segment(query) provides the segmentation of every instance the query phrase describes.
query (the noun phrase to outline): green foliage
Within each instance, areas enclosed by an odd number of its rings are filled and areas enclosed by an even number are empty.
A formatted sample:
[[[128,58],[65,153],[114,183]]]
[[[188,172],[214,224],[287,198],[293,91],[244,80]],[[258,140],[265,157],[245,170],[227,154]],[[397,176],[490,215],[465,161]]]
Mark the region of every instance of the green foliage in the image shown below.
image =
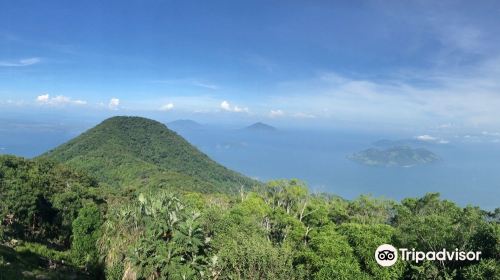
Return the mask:
[[[488,259],[490,260],[483,260],[476,264],[471,265],[463,269],[462,275],[463,279],[476,280],[500,280],[500,261],[498,260]]]
[[[461,233],[456,231],[455,225],[459,226],[458,222],[461,214],[461,209],[451,202],[445,201],[441,201],[438,194],[429,194],[419,199],[406,199],[402,201],[402,205],[397,207],[397,214],[394,220],[395,224],[400,232],[398,236],[400,243],[413,248],[418,248],[425,251],[430,250],[435,250],[439,248],[445,248],[453,250],[457,246],[462,244],[456,244],[456,235]]]
[[[58,251],[36,243],[24,242],[13,249],[4,245],[0,245],[0,280],[23,279],[92,279],[89,275],[68,263],[70,258],[68,251]]]
[[[98,265],[98,258],[97,241],[100,235],[99,230],[102,223],[100,209],[94,204],[87,204],[80,210],[77,218],[73,221],[72,226],[73,231],[71,249],[72,260],[75,264],[93,269]]]
[[[439,194],[431,193],[419,199],[405,199],[397,206],[393,224],[397,228],[396,245],[408,248],[417,248],[422,251],[437,251],[445,248],[450,251],[457,249],[467,251],[480,251],[484,252],[483,258],[498,260],[500,255],[500,237],[499,224],[495,222],[488,222],[486,213],[477,208],[471,207],[461,208],[452,202],[440,199]],[[440,261],[418,265],[412,264],[408,269],[410,274],[419,275],[432,275],[436,278],[443,279],[453,277],[459,277],[462,270],[471,273],[478,264],[468,262]]]
[[[108,280],[121,280],[124,274],[124,268],[122,263],[116,263],[116,264],[109,266],[105,268],[105,278]]]
[[[379,245],[384,244],[392,244],[395,229],[390,226],[382,224],[363,224],[347,223],[339,226],[339,232],[346,236],[350,245],[353,249],[355,255],[364,271],[370,275],[372,279],[398,279],[402,276],[404,268],[404,263],[400,262],[388,268],[382,267],[377,264],[374,257],[374,253]]]
[[[217,164],[207,156],[191,145],[180,136],[159,122],[139,117],[114,117],[104,121],[99,125],[91,129],[74,139],[43,155],[42,158],[49,158],[89,172],[101,181],[115,187],[157,187],[173,189],[185,189],[203,192],[234,192],[242,186],[249,188],[257,184],[257,182]]]
[[[305,184],[298,180],[277,180],[258,186],[251,192],[238,184],[239,193],[202,193],[185,191],[189,189],[227,191],[235,185],[239,175],[220,168],[190,146],[183,146],[183,140],[159,124],[139,118],[113,118],[50,154],[73,165],[91,170],[108,184],[125,184],[124,188],[97,188],[97,182],[84,173],[44,159],[30,160],[9,156],[0,156],[0,238],[4,245],[0,245],[0,279],[30,278],[99,277],[101,272],[109,279],[499,279],[500,237],[499,210],[486,212],[476,207],[461,207],[432,193],[420,198],[407,198],[400,203],[364,195],[351,201],[327,194],[310,194]],[[375,263],[374,252],[384,242],[400,248],[415,248],[420,251],[459,250],[482,251],[482,258],[480,262],[428,261],[417,263],[399,261],[388,269]],[[182,192],[171,192],[175,182],[182,184]],[[194,156],[195,163],[184,157],[184,152]],[[142,134],[160,131],[149,138]],[[181,146],[177,149],[159,142]],[[138,190],[150,187],[144,195]]]
[[[43,160],[27,160],[12,156],[0,156],[0,202],[0,220],[4,226],[4,234],[13,238],[20,238],[47,243],[67,248],[70,242],[71,224],[83,202],[87,200],[99,200],[95,192],[97,184],[93,179],[83,173],[77,172],[64,166]]]
[[[263,235],[256,231],[250,233],[235,226],[228,231],[216,237],[213,242],[213,249],[215,253],[211,258],[211,264],[209,270],[209,274],[212,278],[221,279],[295,279],[295,273],[292,266],[291,252],[284,247],[279,246],[275,246]]]
[[[71,263],[71,257],[68,251],[60,251],[49,248],[47,246],[37,243],[26,242],[22,242],[21,244],[15,247],[16,252],[23,254],[24,253],[32,253],[51,260],[54,261]]]
[[[126,262],[125,273],[132,274],[141,279],[195,279],[200,278],[206,265],[206,255],[207,239],[199,221],[200,214],[185,207],[184,203],[180,201],[178,197],[172,194],[164,192],[160,192],[153,195],[141,195],[130,205],[119,207],[108,213],[108,218],[104,226],[104,232],[99,243],[101,247],[101,251],[106,257],[108,267],[114,268],[108,274],[115,274],[120,270],[119,263]],[[117,242],[125,246],[115,249]]]
[[[4,226],[0,223],[0,243],[2,243],[5,239],[5,230]]]
[[[387,223],[392,217],[392,210],[394,207],[394,202],[384,199],[379,199],[375,198],[365,195],[361,195],[360,197],[350,202],[347,209],[348,213],[349,219],[352,222],[364,224],[380,224]]]
[[[294,273],[292,267],[292,263],[291,252],[284,246],[272,243],[270,239],[271,236],[269,216],[272,215],[272,210],[261,197],[254,193],[249,193],[244,200],[236,204],[224,215],[218,219],[213,236],[213,241],[210,246],[213,253],[210,259],[210,264],[208,274],[219,279],[294,279]]]
[[[297,261],[303,266],[312,274],[314,275],[314,279],[328,279],[328,277],[336,277],[333,279],[358,279],[364,277],[358,262],[355,257],[354,252],[348,242],[347,238],[339,233],[334,225],[328,225],[323,227],[316,229],[311,233],[308,247],[298,256]]]

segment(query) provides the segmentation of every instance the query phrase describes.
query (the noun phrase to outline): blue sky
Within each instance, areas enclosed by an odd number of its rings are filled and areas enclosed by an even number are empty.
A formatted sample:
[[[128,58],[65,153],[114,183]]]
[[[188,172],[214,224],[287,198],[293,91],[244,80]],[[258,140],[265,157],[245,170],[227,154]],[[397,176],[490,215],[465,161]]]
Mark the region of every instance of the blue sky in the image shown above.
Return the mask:
[[[190,118],[205,122],[236,122],[264,120],[273,123],[298,123],[309,125],[335,126],[340,123],[348,125],[427,129],[446,128],[490,130],[500,129],[500,6],[499,1],[78,1],[3,1],[0,11],[0,117],[10,114],[41,116],[47,114],[66,116],[152,115],[162,119]]]

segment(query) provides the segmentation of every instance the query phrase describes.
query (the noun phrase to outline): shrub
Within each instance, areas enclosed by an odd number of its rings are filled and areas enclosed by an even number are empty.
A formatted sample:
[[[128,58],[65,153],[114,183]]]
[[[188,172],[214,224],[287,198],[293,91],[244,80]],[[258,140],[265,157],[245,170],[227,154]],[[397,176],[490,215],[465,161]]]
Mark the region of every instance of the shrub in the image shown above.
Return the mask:
[[[98,257],[97,242],[99,235],[99,229],[102,223],[100,210],[98,208],[95,204],[92,203],[85,206],[80,210],[77,218],[72,222],[73,234],[73,239],[71,249],[71,253],[72,259],[75,264],[89,268],[95,268],[98,263]]]

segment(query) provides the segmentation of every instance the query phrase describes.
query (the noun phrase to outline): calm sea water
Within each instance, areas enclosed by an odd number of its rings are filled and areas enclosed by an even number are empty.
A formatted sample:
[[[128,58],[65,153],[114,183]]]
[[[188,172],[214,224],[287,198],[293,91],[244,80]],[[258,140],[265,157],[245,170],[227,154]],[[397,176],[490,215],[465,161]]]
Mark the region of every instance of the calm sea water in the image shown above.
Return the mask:
[[[334,193],[346,198],[351,199],[363,194],[370,194],[399,200],[403,198],[421,196],[428,192],[440,192],[444,198],[453,200],[461,205],[473,204],[488,209],[500,208],[500,144],[472,143],[453,143],[429,146],[428,149],[440,156],[443,160],[433,164],[408,168],[392,167],[373,167],[361,165],[345,158],[350,154],[371,147],[373,142],[383,138],[397,139],[397,135],[386,135],[364,134],[344,132],[294,131],[271,133],[248,133],[240,131],[210,131],[180,131],[178,132],[214,159],[226,166],[249,176],[264,180],[279,178],[298,178],[306,181],[313,191],[322,191]]]
[[[346,158],[349,154],[370,147],[374,141],[385,138],[394,139],[403,136],[367,134],[339,131],[282,131],[267,133],[212,128],[195,130],[177,130],[180,134],[216,161],[228,167],[244,174],[264,181],[279,178],[298,178],[307,182],[311,190],[334,193],[346,198],[352,199],[362,194],[370,194],[398,200],[407,197],[421,196],[428,192],[440,192],[443,197],[455,201],[461,205],[473,204],[486,209],[493,209],[500,206],[500,143],[469,143],[453,142],[443,145],[433,145],[427,148],[443,158],[440,162],[430,165],[407,168],[393,167],[389,168],[364,166],[350,161]],[[83,132],[85,127],[10,125],[4,123],[0,127],[0,153],[13,154],[26,157],[33,157],[59,145]]]

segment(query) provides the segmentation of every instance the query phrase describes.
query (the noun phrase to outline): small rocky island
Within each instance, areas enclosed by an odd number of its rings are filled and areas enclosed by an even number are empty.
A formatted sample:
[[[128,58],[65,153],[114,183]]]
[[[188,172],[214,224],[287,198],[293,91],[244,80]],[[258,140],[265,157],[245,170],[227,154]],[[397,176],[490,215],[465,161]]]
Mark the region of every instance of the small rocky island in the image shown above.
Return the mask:
[[[413,166],[427,164],[435,162],[439,160],[438,156],[432,152],[424,148],[414,148],[407,146],[398,146],[392,147],[386,149],[372,148],[361,151],[348,156],[349,159],[362,164],[372,166],[401,167],[411,167]]]

